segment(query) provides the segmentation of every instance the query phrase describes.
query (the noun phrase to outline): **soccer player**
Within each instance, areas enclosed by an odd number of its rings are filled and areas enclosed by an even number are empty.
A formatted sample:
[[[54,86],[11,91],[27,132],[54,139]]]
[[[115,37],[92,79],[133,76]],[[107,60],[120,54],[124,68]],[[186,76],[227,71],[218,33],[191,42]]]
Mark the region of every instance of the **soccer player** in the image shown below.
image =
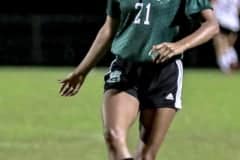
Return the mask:
[[[239,18],[240,0],[212,0],[214,11],[220,26],[220,32],[214,38],[214,45],[217,62],[218,65],[222,72],[228,74],[232,73],[233,71],[239,67],[239,62],[237,52],[234,47],[237,37],[237,33],[240,29]]]
[[[183,70],[181,58],[183,54],[186,50],[202,44],[211,39],[218,31],[218,25],[211,6],[208,0],[108,0],[106,20],[96,37],[86,56],[73,72],[61,81],[61,85],[60,92],[62,96],[73,96],[78,92],[83,83],[85,78],[89,72],[104,55],[109,48],[116,57],[105,76],[104,96],[102,112],[105,139],[107,146],[110,160],[154,160],[175,115],[177,111],[181,109],[181,97]],[[126,142],[128,130],[137,118],[138,112],[140,116],[140,143],[136,155],[132,155],[129,150]],[[201,20],[201,26],[191,34],[186,35],[182,33],[186,22],[192,20]]]

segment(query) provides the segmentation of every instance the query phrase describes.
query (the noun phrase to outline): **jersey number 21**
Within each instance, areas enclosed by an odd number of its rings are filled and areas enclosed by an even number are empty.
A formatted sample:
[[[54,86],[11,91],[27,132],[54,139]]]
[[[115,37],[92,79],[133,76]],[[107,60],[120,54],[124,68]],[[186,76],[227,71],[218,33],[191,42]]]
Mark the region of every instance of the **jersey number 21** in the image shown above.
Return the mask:
[[[136,24],[140,24],[142,23],[142,19],[140,17],[141,13],[142,15],[143,9],[144,8],[146,8],[146,12],[145,19],[143,23],[145,25],[150,25],[149,17],[151,8],[151,3],[148,3],[146,6],[142,3],[137,2],[135,5],[135,9],[139,10],[135,18],[133,23]]]

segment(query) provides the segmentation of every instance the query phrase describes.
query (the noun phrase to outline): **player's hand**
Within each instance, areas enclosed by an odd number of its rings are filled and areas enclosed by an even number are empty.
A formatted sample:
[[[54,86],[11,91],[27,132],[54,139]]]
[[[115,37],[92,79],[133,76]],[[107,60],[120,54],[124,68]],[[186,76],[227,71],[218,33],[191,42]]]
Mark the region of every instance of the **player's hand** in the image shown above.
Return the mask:
[[[176,55],[181,54],[184,52],[186,47],[183,45],[177,42],[173,43],[167,42],[159,44],[158,45],[154,45],[152,49],[152,52],[154,59],[153,59],[155,63],[162,63]]]
[[[78,75],[74,74],[75,73],[70,73],[65,79],[61,80],[60,79],[61,87],[59,92],[61,95],[62,96],[73,96],[77,94],[84,81],[85,77],[86,76],[82,74]]]

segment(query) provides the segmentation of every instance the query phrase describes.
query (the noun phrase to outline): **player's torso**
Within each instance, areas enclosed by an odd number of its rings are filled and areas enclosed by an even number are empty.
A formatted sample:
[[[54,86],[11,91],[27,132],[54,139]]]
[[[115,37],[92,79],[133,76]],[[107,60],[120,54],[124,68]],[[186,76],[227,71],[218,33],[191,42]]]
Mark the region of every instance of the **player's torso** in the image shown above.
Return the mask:
[[[113,44],[113,52],[114,52],[120,55],[124,58],[136,59],[140,61],[151,60],[147,57],[147,53],[151,49],[152,45],[160,43],[164,41],[172,41],[177,31],[177,21],[176,17],[180,6],[181,0],[118,0],[121,12],[120,24],[118,32]]]
[[[160,27],[159,29],[166,27],[168,27],[170,23],[172,23],[175,17],[180,4],[180,0],[118,0],[120,4],[121,16],[121,25],[126,25],[125,27],[143,28],[146,30],[152,28],[156,26]],[[129,22],[126,24],[127,20]]]

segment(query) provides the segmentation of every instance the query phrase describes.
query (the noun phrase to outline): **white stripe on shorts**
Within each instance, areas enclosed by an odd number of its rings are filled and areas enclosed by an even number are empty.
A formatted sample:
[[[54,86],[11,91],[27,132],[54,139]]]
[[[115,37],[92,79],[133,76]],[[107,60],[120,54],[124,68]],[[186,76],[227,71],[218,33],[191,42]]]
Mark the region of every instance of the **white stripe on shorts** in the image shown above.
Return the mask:
[[[111,73],[111,72],[113,65],[117,60],[117,58],[115,58],[111,63],[107,73],[104,75],[108,75],[107,74]]]
[[[176,62],[178,69],[178,75],[177,86],[177,90],[175,100],[175,106],[177,109],[181,109],[182,107],[182,102],[181,98],[182,94],[182,86],[183,72],[183,68],[182,61],[180,60],[176,60]]]

